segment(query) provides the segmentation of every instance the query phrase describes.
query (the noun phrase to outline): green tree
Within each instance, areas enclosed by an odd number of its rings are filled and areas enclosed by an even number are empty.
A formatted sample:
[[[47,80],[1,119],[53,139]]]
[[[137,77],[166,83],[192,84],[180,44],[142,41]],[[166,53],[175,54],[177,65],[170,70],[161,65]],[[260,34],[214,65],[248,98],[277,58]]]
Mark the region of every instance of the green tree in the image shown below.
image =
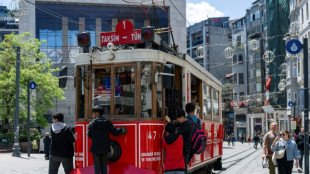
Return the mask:
[[[16,46],[21,48],[20,56],[21,60],[20,67],[20,117],[22,123],[27,116],[27,81],[34,81],[38,85],[32,94],[30,104],[32,109],[31,116],[36,124],[41,126],[45,126],[49,123],[43,116],[49,108],[54,108],[54,99],[65,99],[63,95],[65,93],[58,87],[59,79],[51,74],[59,69],[52,68],[52,63],[43,52],[39,52],[40,45],[45,42],[33,38],[27,39],[30,35],[30,33],[23,33],[17,35],[13,33],[9,35],[6,35],[4,40],[0,44],[0,117],[4,120],[5,124],[11,124],[13,120],[14,116],[16,94],[15,86],[16,88]]]

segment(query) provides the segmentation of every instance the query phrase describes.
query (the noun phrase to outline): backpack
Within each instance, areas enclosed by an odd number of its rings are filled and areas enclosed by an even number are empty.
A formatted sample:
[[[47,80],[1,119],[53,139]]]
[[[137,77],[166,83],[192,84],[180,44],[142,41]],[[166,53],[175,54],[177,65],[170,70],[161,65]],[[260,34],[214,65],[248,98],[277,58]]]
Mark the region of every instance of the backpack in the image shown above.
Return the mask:
[[[193,154],[200,154],[204,153],[205,150],[207,145],[207,138],[200,126],[200,121],[201,120],[197,119],[197,124],[195,124],[193,120],[189,117],[188,117],[193,123],[192,129],[193,133],[193,135],[191,139],[192,151]]]

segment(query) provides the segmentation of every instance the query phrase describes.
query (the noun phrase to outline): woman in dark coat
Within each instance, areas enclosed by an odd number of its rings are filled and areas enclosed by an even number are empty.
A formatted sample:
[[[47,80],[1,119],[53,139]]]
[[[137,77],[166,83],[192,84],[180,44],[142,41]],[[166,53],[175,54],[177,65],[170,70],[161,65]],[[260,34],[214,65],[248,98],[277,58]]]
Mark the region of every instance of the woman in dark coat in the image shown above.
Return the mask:
[[[49,135],[49,132],[46,132],[45,134],[45,138],[43,139],[44,145],[45,159],[48,160],[49,160],[50,149],[51,143],[51,139]]]

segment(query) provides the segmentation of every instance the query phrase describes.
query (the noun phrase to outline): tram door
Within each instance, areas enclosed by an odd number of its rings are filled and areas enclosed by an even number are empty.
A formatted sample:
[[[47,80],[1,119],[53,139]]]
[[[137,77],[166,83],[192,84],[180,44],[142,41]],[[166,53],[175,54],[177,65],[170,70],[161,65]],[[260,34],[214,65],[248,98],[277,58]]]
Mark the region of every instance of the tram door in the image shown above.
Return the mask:
[[[163,82],[164,80],[165,96],[165,114],[169,116],[172,120],[176,120],[176,115],[179,110],[184,109],[183,107],[182,109],[182,68],[178,66],[176,66],[172,64],[166,64],[164,67],[164,73],[173,74],[174,74],[174,76],[164,75]]]
[[[202,118],[201,116],[202,114],[201,115],[202,98],[201,91],[202,91],[201,87],[202,89],[202,83],[200,79],[199,79],[195,76],[191,75],[191,102],[195,104],[196,106],[196,115],[198,118]]]

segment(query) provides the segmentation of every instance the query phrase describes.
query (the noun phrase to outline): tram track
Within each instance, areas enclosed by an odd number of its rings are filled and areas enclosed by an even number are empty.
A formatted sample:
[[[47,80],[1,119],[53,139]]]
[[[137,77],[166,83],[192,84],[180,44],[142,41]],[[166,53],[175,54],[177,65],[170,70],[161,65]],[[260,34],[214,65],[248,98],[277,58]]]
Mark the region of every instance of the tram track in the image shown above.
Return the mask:
[[[253,149],[249,149],[241,151],[240,151],[222,159],[223,169],[216,174],[221,174],[223,173],[237,164],[242,161],[245,160],[250,159],[248,158],[253,157],[253,154],[256,158],[257,155],[254,155],[255,154],[259,151],[257,150],[253,151]],[[224,165],[227,164],[229,163],[229,165],[227,166]],[[244,168],[242,168],[238,171],[240,171]]]

